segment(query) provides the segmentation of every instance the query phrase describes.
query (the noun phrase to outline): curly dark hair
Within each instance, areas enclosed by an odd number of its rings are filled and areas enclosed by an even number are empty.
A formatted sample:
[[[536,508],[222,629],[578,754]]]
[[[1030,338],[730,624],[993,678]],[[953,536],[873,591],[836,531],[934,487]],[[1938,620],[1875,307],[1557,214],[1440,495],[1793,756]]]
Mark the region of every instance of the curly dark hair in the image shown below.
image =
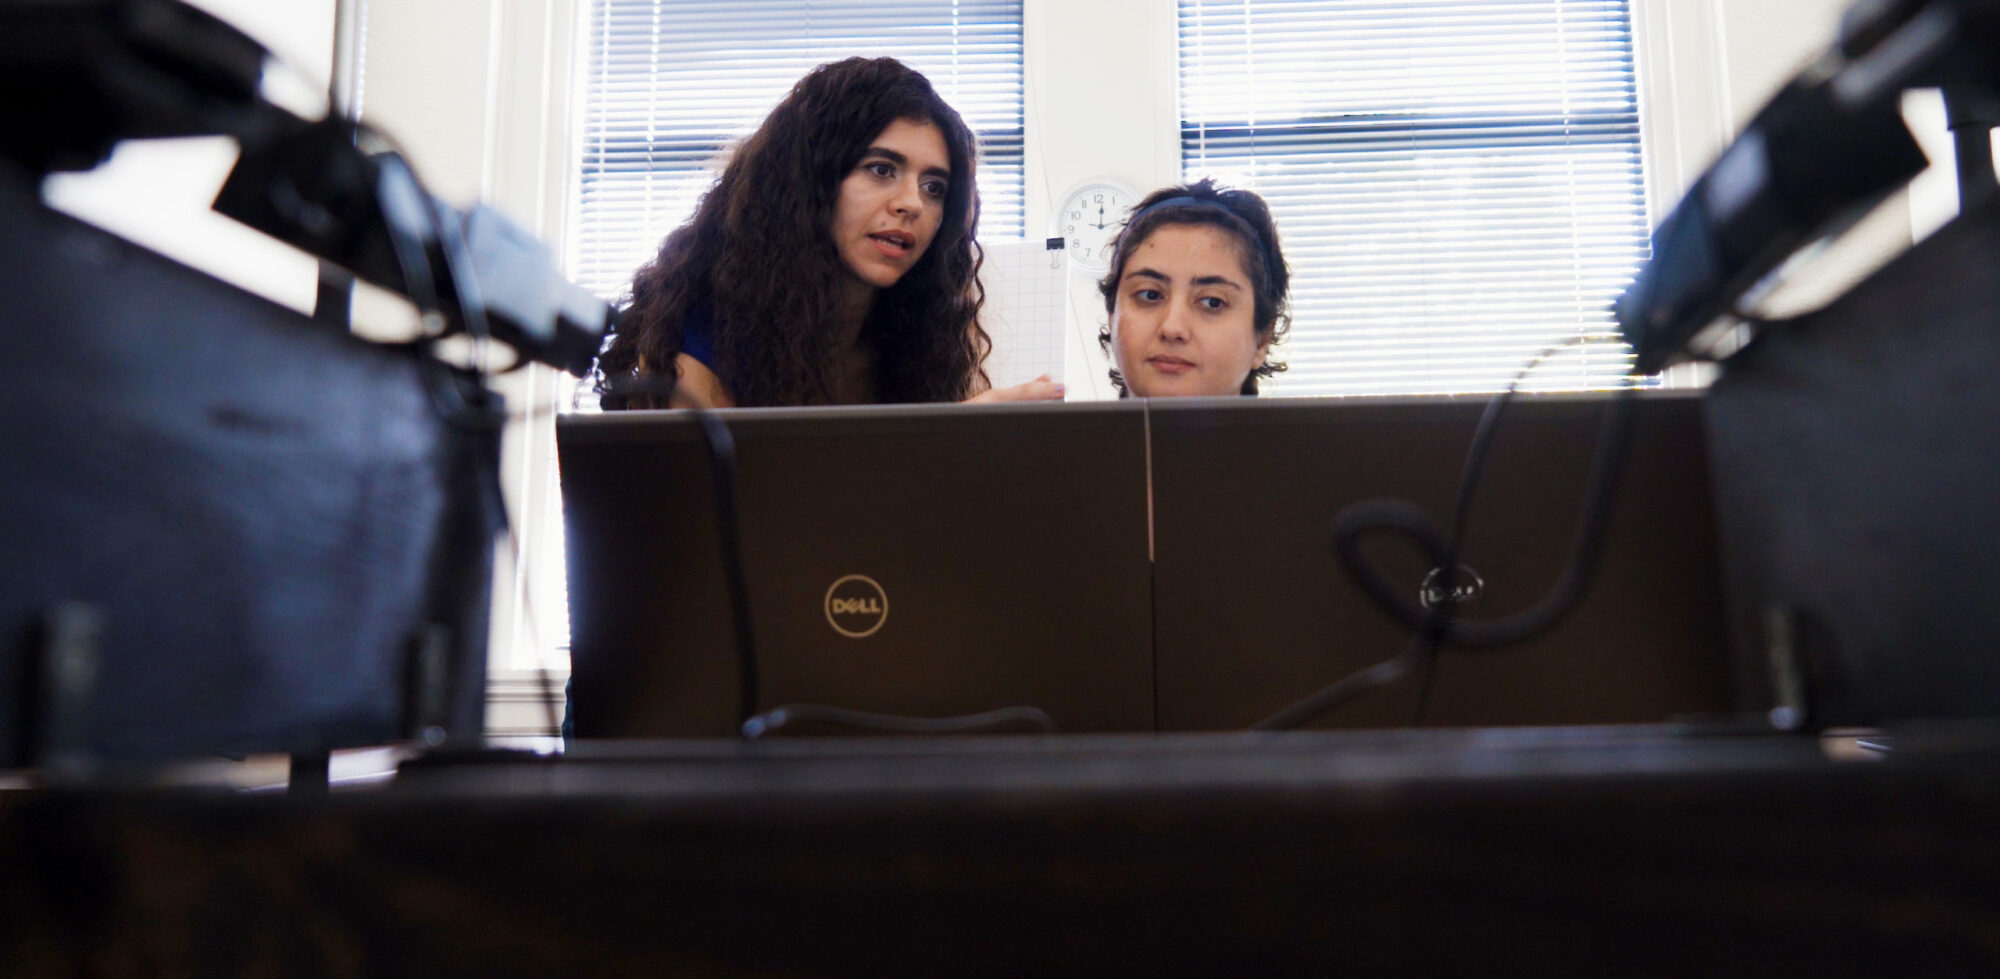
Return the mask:
[[[982,260],[975,238],[978,214],[975,136],[924,76],[893,58],[853,58],[820,66],[807,74],[736,149],[688,222],[668,235],[655,258],[639,271],[596,366],[596,390],[605,409],[665,407],[666,399],[650,378],[672,379],[684,321],[693,310],[712,315],[716,373],[742,407],[833,403],[842,356],[837,320],[842,283],[850,276],[830,236],[840,185],[881,131],[899,119],[932,124],[943,134],[951,169],[942,222],[928,250],[896,284],[877,295],[858,340],[872,356],[877,399],[886,402],[958,401],[987,383],[981,366],[992,345],[977,319],[985,297],[976,277]]]
[[[1274,346],[1283,341],[1290,328],[1288,297],[1290,271],[1281,250],[1274,221],[1264,200],[1254,192],[1222,187],[1206,177],[1194,183],[1163,188],[1148,195],[1133,208],[1131,217],[1117,237],[1108,273],[1098,284],[1108,316],[1115,313],[1119,284],[1128,257],[1160,227],[1170,225],[1206,225],[1224,230],[1236,241],[1245,270],[1254,285],[1253,326],[1260,341]],[[1258,380],[1286,370],[1285,363],[1268,360],[1245,377],[1240,394],[1256,396]],[[1123,376],[1114,366],[1108,373],[1121,398],[1129,395]],[[1108,354],[1111,341],[1109,320],[1097,336]],[[1154,206],[1181,197],[1193,198],[1195,202]]]

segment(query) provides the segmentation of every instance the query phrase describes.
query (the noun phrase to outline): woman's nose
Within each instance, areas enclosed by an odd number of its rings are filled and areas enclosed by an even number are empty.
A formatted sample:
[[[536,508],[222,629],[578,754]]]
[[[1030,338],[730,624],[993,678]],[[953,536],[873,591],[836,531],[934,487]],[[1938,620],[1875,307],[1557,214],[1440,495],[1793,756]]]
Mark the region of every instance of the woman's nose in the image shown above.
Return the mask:
[[[916,180],[905,180],[898,183],[891,201],[892,210],[899,214],[909,214],[920,213],[923,205],[921,188]]]
[[[1190,336],[1191,326],[1190,320],[1191,314],[1179,301],[1169,301],[1160,321],[1159,334],[1163,339],[1178,340],[1185,340]]]

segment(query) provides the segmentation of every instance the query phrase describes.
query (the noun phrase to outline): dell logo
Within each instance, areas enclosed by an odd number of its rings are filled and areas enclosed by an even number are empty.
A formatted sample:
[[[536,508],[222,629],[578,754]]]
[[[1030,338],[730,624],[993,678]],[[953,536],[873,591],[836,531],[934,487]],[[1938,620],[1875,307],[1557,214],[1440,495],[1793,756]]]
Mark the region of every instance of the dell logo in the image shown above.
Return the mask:
[[[824,608],[828,622],[837,633],[853,638],[864,638],[881,629],[887,618],[888,604],[886,594],[879,584],[867,576],[855,574],[839,578],[827,590],[824,600]]]
[[[1485,582],[1475,570],[1464,564],[1459,564],[1453,578],[1452,594],[1448,596],[1445,592],[1442,567],[1432,568],[1419,586],[1419,599],[1424,607],[1430,609],[1443,609],[1450,618],[1465,618],[1477,607],[1485,592]]]

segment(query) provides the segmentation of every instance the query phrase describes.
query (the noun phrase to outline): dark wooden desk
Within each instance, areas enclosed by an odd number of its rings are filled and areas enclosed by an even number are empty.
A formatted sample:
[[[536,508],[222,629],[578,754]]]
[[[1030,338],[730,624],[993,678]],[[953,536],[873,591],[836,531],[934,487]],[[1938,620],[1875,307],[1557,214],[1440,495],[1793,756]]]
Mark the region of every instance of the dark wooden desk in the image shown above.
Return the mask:
[[[0,814],[0,910],[10,974],[85,964],[103,973],[442,974],[1281,974],[1456,973],[1993,975],[2000,956],[2000,752],[1899,750],[1872,761],[1831,761],[1812,738],[1581,729],[924,741],[631,744],[586,746],[563,760],[494,757],[410,763],[390,789],[309,799],[223,794],[15,793]]]

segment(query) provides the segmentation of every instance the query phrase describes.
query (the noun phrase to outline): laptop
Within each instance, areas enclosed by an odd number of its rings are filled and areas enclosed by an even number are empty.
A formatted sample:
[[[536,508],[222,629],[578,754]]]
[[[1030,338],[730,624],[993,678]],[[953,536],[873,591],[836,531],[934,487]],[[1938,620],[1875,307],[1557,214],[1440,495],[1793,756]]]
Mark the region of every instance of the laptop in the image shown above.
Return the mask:
[[[1240,729],[1405,648],[1412,634],[1369,599],[1339,563],[1329,542],[1334,515],[1348,504],[1385,496],[1413,501],[1447,530],[1467,449],[1486,397],[1458,399],[1226,400],[1151,404],[1158,707],[1160,730]],[[1716,719],[1735,711],[1746,680],[1732,672],[1702,424],[1702,401],[1698,393],[1644,392],[1637,398],[1630,446],[1592,584],[1578,607],[1547,634],[1520,645],[1490,652],[1445,651],[1432,673],[1369,692],[1318,719],[1320,727],[1474,726],[1644,723]],[[1487,619],[1529,607],[1556,581],[1571,544],[1608,395],[1523,395],[1510,405],[1491,446],[1462,553],[1483,591],[1471,616]],[[1430,568],[1414,544],[1389,538],[1373,541],[1367,552],[1416,599]]]
[[[744,409],[719,412],[738,452],[737,511],[761,685],[760,710],[795,702],[930,719],[1025,705],[1042,709],[1066,732],[1153,730],[1152,614],[1147,532],[1144,407],[1136,404]],[[557,422],[571,601],[574,720],[579,738],[727,736],[737,732],[741,688],[717,529],[712,463],[694,414],[657,411],[563,416]]]

